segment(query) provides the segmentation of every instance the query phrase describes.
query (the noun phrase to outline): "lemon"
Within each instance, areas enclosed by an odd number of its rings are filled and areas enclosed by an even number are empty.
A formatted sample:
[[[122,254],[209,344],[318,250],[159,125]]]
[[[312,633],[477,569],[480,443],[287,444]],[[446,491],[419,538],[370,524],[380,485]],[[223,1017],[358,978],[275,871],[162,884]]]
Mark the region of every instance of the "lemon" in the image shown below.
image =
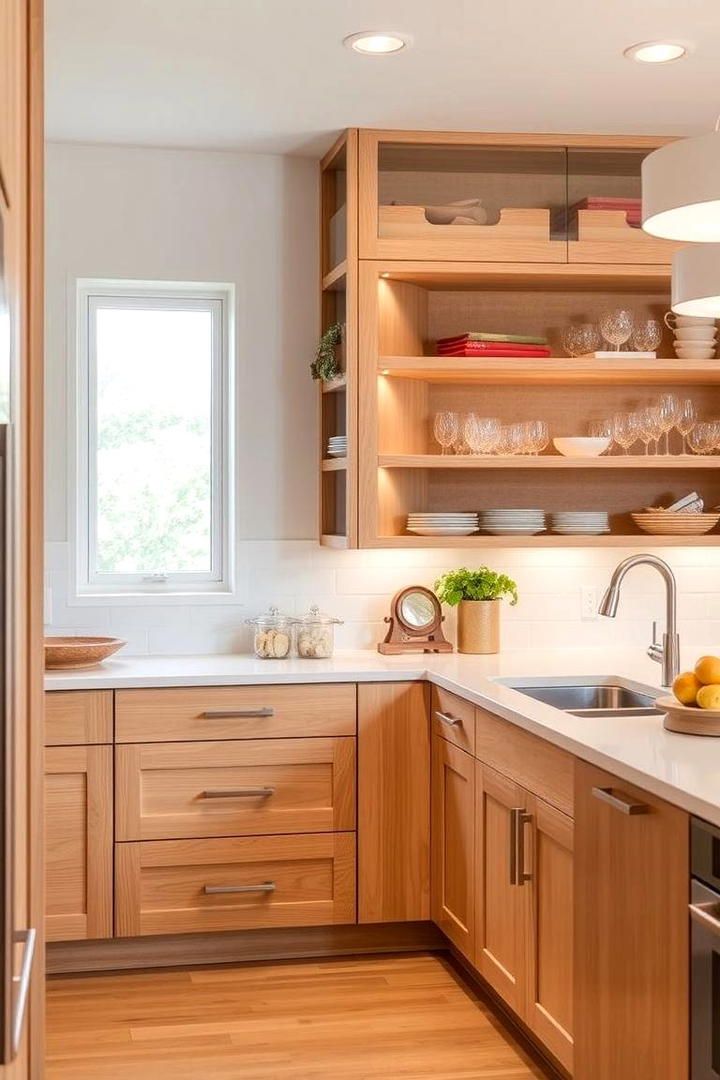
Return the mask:
[[[720,710],[720,685],[716,684],[710,684],[702,687],[697,694],[697,703],[701,709],[705,709]]]

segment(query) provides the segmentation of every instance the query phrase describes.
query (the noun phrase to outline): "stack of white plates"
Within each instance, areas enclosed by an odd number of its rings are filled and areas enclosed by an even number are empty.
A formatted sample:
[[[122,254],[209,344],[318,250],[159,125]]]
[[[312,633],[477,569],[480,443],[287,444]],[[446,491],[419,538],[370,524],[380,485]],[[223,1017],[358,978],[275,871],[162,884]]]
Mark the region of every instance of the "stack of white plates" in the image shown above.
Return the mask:
[[[491,509],[479,511],[480,528],[484,531],[496,535],[533,535],[545,531],[545,514],[543,510],[533,509]]]
[[[585,512],[577,511],[569,511],[565,512],[556,512],[551,515],[551,531],[558,534],[571,535],[598,535],[610,533],[608,513],[604,511],[589,511]]]
[[[478,531],[478,516],[476,512],[413,512],[408,515],[407,524],[407,531],[422,536],[465,536],[470,535]]]
[[[344,457],[347,453],[347,436],[343,435],[333,436],[329,437],[327,452],[329,457]]]

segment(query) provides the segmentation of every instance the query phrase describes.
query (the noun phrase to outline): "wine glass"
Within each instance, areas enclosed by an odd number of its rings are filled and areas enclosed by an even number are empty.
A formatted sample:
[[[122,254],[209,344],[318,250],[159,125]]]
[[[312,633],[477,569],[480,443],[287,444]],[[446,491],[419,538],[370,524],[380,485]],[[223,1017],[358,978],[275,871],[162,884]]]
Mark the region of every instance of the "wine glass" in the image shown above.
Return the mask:
[[[687,437],[690,448],[694,453],[702,455],[712,453],[715,447],[716,431],[713,422],[697,422],[689,433]]]
[[[463,427],[464,437],[471,450],[476,453],[483,454],[493,453],[499,443],[501,426],[499,418],[481,417],[474,413],[470,413],[466,418]]]
[[[596,438],[607,438],[611,440],[606,451],[602,451],[605,453],[611,450],[614,439],[614,426],[611,420],[598,419],[591,420],[588,426],[588,431],[590,436]]]
[[[599,328],[604,339],[615,347],[615,351],[619,351],[621,345],[627,342],[632,333],[634,321],[632,312],[627,309],[615,309],[602,312],[599,319]]]
[[[669,454],[669,433],[676,426],[680,413],[681,407],[681,403],[675,394],[662,394],[657,403],[657,408],[660,414],[664,439],[664,454]]]
[[[640,410],[640,436],[642,440],[646,445],[646,454],[650,454],[649,445],[652,441],[655,444],[653,453],[658,455],[659,449],[659,440],[664,430],[663,425],[663,421],[660,410],[657,405],[650,405]]]
[[[662,327],[660,323],[657,319],[649,318],[644,318],[634,324],[631,337],[632,345],[636,350],[654,352],[660,344],[662,337]]]
[[[600,347],[602,340],[600,333],[596,324],[592,323],[584,323],[577,326],[577,343],[579,350],[578,355],[589,355],[595,352]]]
[[[680,404],[680,408],[678,417],[675,426],[682,438],[682,454],[688,454],[688,436],[692,430],[696,422],[696,411],[694,403],[691,399],[684,399]]]
[[[527,425],[528,431],[528,443],[531,454],[538,455],[548,446],[550,439],[548,426],[546,422],[541,420],[529,421]]]
[[[457,441],[460,429],[460,422],[458,413],[453,411],[441,411],[435,414],[433,431],[435,440],[442,446],[442,454],[447,454],[452,446]]]
[[[625,455],[628,455],[630,449],[639,438],[639,418],[637,413],[617,413],[613,418],[613,435],[615,440],[623,450]]]
[[[574,324],[570,324],[562,329],[561,338],[563,347],[566,353],[572,358],[580,354],[580,347],[578,331],[578,325]]]

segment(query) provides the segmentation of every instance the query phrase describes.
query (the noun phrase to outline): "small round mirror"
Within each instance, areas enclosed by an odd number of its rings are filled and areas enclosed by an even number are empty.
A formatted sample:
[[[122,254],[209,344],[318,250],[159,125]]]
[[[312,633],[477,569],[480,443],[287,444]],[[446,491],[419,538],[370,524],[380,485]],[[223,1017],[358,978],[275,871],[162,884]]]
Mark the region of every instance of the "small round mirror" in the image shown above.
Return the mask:
[[[432,625],[436,619],[436,609],[431,596],[425,591],[409,591],[401,600],[399,614],[403,622],[409,627],[415,630],[422,630]]]

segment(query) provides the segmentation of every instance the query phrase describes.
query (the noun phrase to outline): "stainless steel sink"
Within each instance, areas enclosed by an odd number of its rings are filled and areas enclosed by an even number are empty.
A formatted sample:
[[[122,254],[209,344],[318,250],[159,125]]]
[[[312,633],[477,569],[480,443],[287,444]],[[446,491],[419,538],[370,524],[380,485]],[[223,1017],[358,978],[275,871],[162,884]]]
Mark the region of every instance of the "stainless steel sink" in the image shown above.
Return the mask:
[[[507,681],[506,685],[536,700],[576,716],[598,717],[618,715],[640,716],[659,714],[660,710],[655,707],[653,694],[632,688],[611,680],[595,682],[588,680],[583,683],[546,682],[530,685],[522,685],[515,681]]]

